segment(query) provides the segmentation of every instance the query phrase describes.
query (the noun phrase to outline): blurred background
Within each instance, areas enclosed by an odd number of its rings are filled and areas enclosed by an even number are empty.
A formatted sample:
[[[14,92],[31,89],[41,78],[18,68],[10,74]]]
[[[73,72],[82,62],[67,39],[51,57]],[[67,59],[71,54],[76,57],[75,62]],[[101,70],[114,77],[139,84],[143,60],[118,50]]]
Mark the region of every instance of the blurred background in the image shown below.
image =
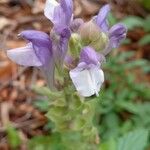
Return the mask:
[[[150,142],[149,138],[150,124],[150,65],[149,61],[150,57],[150,0],[113,0],[109,1],[105,0],[74,0],[74,9],[75,17],[81,17],[87,20],[98,13],[100,7],[106,3],[110,3],[112,7],[112,11],[109,16],[109,22],[112,25],[118,22],[122,22],[127,26],[128,30],[127,39],[122,44],[119,49],[114,50],[107,58],[107,62],[103,67],[105,71],[106,80],[99,97],[97,99],[98,103],[96,111],[97,113],[94,121],[98,128],[100,136],[100,150],[116,150],[115,147],[116,143],[121,144],[122,141],[127,141],[128,147],[124,146],[124,150],[143,150],[138,148],[140,147],[146,150],[150,150]],[[40,86],[45,85],[45,81],[43,80],[42,76],[38,70],[34,68],[26,68],[18,66],[9,60],[6,55],[6,50],[22,46],[26,43],[17,37],[19,32],[26,29],[32,29],[41,30],[48,33],[50,32],[51,26],[50,22],[44,17],[43,12],[45,0],[0,0],[0,150],[8,150],[14,149],[23,150],[32,149],[40,146],[40,150],[48,150],[44,147],[49,144],[48,136],[52,125],[50,121],[45,118],[44,114],[48,108],[47,102],[46,98],[39,96],[33,92],[32,85]],[[132,147],[133,142],[130,143],[131,139],[135,139],[136,148]],[[140,139],[136,139],[137,135]]]

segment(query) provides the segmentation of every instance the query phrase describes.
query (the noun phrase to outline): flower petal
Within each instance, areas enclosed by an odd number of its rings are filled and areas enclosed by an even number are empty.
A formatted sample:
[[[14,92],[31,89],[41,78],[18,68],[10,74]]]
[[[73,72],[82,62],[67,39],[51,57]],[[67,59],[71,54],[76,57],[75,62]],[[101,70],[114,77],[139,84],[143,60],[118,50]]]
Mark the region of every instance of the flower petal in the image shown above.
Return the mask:
[[[25,47],[18,48],[10,50],[7,51],[7,56],[13,61],[20,65],[27,66],[34,66],[38,67],[42,66],[42,63],[41,62],[35,53],[35,51],[34,51],[31,43],[29,44]]]
[[[72,0],[61,0],[60,3],[60,5],[55,8],[54,13],[54,20],[53,22],[55,27],[59,28],[60,27],[64,27],[69,26],[72,16],[73,9],[73,5]]]
[[[33,48],[35,51],[35,53],[43,65],[44,66],[49,63],[49,61],[52,57],[52,42],[48,35],[46,33],[39,31],[31,30],[27,30],[22,32],[21,31],[20,36],[27,40],[31,42],[33,46]]]
[[[68,26],[72,17],[73,11],[73,1],[71,0],[60,0],[60,4],[65,14],[66,18],[66,23]]]
[[[113,48],[115,48],[119,47],[120,43],[126,38],[127,30],[127,29],[123,24],[119,23],[111,27],[111,29],[109,31],[109,42],[107,46],[103,51],[104,52],[102,52],[104,56],[108,54]]]
[[[50,20],[53,24],[55,19],[54,16],[54,12],[56,7],[60,5],[59,4],[56,0],[46,0],[46,2],[44,12],[45,16],[49,19],[50,19]]]
[[[96,19],[96,22],[99,27],[105,32],[108,32],[109,27],[108,26],[107,18],[108,14],[110,11],[110,5],[108,4],[104,6],[103,6],[100,10]]]
[[[63,28],[53,28],[51,31],[51,37],[53,41],[52,50],[53,48],[53,53],[55,61],[55,62],[57,65],[58,66],[62,66],[64,60],[68,49],[68,45],[69,39],[71,35],[71,33],[69,29],[67,28],[61,29]]]
[[[115,25],[111,27],[111,28],[109,32],[109,37],[112,44],[112,48],[117,48],[120,44],[120,42],[126,38],[127,29],[123,24],[119,23]]]
[[[48,85],[51,90],[55,90],[54,81],[54,77],[55,67],[54,60],[52,57],[49,62],[46,66],[47,67],[40,67],[41,71],[42,71],[44,76],[46,80],[47,85]]]
[[[89,69],[79,69],[78,67],[76,68],[75,69],[70,71],[70,76],[75,86],[77,91],[78,91],[81,96],[87,97],[91,96],[95,94],[98,96],[98,92],[100,91],[100,88],[102,84],[104,81],[104,75],[102,70],[97,67],[96,67]]]
[[[84,62],[89,65],[90,64],[98,65],[99,63],[99,58],[100,58],[94,49],[88,46],[86,47],[84,47],[81,52],[80,57],[80,62]]]
[[[56,0],[47,0],[46,3],[44,11],[45,16],[49,19],[51,20],[51,21],[54,25],[55,26],[59,27],[60,26],[68,26],[70,23],[72,17],[73,9],[73,4],[72,0],[60,0],[60,3],[57,3]]]

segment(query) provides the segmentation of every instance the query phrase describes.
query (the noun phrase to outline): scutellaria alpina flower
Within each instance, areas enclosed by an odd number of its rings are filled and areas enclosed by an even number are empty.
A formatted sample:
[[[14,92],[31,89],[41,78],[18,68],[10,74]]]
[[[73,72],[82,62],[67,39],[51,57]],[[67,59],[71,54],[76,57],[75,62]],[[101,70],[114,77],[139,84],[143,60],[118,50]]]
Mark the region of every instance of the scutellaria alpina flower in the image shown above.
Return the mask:
[[[65,58],[68,48],[68,44],[70,36],[71,36],[70,23],[73,18],[73,4],[72,0],[60,0],[60,3],[59,3],[55,0],[47,0],[46,3],[44,11],[45,16],[50,20],[53,24],[54,25],[52,30],[51,31],[51,37],[53,42],[52,43],[54,58],[55,62],[57,66],[61,66],[62,67],[63,62]]]
[[[7,56],[13,61],[20,65],[27,66],[25,67],[32,66],[37,67],[42,70],[47,80],[47,82],[50,88],[53,89],[54,87],[54,62],[52,50],[52,42],[49,37],[46,33],[39,31],[31,30],[27,30],[22,32],[18,35],[28,41],[27,45],[24,47],[13,49],[7,51]]]
[[[87,97],[91,96],[95,94],[98,96],[99,94],[100,88],[102,84],[104,81],[104,74],[102,70],[100,68],[100,60],[101,58],[93,48],[89,47],[84,47],[81,52],[80,55],[80,60],[78,66],[74,69],[70,71],[70,76],[77,90],[81,96]]]
[[[103,6],[96,17],[94,18],[96,19],[94,19],[96,23],[103,32],[108,38],[109,39],[108,43],[105,48],[102,52],[105,56],[106,55],[114,48],[115,48],[119,47],[120,43],[126,38],[127,29],[122,23],[118,23],[113,26],[110,29],[109,24],[107,18],[110,11],[110,5],[106,4],[108,5]]]

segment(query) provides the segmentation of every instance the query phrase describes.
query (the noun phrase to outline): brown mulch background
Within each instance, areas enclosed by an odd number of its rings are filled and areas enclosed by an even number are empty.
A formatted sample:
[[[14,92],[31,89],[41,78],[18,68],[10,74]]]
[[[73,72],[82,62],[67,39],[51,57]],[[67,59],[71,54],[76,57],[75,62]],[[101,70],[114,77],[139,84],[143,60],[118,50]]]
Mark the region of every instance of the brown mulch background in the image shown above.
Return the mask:
[[[26,68],[20,67],[15,64],[8,59],[6,55],[6,50],[22,46],[26,43],[17,37],[18,33],[23,30],[28,29],[32,29],[41,30],[48,33],[50,33],[51,23],[43,16],[44,0],[0,0],[0,150],[6,150],[10,148],[7,142],[5,129],[6,130],[7,123],[11,122],[12,125],[18,129],[21,138],[25,143],[27,139],[32,137],[38,135],[46,134],[42,128],[45,124],[47,120],[43,114],[32,105],[33,100],[38,97],[32,92],[31,87],[34,83],[41,86],[45,84],[41,74],[37,69],[31,68]],[[111,2],[115,16],[120,19],[125,16],[130,15],[137,15],[143,17],[149,14],[144,9],[133,1],[126,1],[112,0]],[[96,15],[100,7],[108,1],[104,0],[74,0],[75,5],[74,9],[75,17],[82,17],[87,21],[91,16]],[[120,51],[136,50],[136,59],[142,58],[150,59],[150,45],[140,46],[136,43],[146,34],[142,29],[136,28],[135,30],[128,33],[128,37],[132,40],[132,44],[120,47]],[[22,144],[21,149],[26,149],[25,144]],[[146,80],[150,81],[150,77],[146,75]]]

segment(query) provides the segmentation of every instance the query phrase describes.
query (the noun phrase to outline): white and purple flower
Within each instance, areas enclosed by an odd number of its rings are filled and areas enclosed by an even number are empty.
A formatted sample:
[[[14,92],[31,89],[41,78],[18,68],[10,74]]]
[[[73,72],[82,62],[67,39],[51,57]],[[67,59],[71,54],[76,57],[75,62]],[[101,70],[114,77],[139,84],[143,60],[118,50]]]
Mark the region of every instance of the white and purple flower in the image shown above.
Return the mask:
[[[100,63],[101,59],[100,55],[96,52],[95,51],[93,48],[89,47],[84,47],[81,52],[80,55],[80,61],[77,67],[74,69],[70,71],[70,76],[76,88],[80,95],[85,96],[83,97],[88,97],[95,94],[98,96],[99,94],[100,88],[102,84],[104,81],[104,74],[102,70],[100,68]]]
[[[107,20],[107,16],[110,10],[110,6],[106,5],[101,9],[97,16],[93,18],[89,24],[84,23],[84,22],[81,18],[73,19],[73,4],[72,0],[60,0],[60,4],[55,0],[47,0],[44,11],[45,16],[53,23],[53,27],[50,33],[50,36],[40,31],[30,30],[24,31],[19,35],[23,38],[28,41],[27,45],[25,47],[8,50],[7,53],[8,57],[20,65],[27,66],[32,66],[40,68],[44,74],[47,80],[48,85],[52,89],[54,89],[54,72],[55,68],[63,68],[64,60],[68,60],[65,58],[69,58],[69,62],[73,62],[70,56],[67,55],[68,47],[70,39],[74,37],[73,34],[79,34],[81,41],[80,45],[82,46],[80,54],[81,55],[74,59],[79,59],[79,63],[77,65],[74,69],[70,69],[69,75],[76,89],[80,95],[84,97],[88,97],[94,95],[98,95],[103,82],[104,82],[104,74],[101,68],[102,63],[105,61],[105,57],[113,48],[117,48],[120,44],[123,39],[125,39],[127,30],[123,24],[119,23],[115,25],[110,28]],[[86,35],[93,37],[87,37],[89,41],[83,44],[83,38],[86,39]],[[86,32],[91,32],[82,35],[78,30]],[[89,31],[85,29],[92,25]],[[85,30],[80,30],[83,28]],[[91,29],[95,28],[95,30]],[[96,39],[93,38],[96,37]],[[76,46],[76,44],[73,45]],[[101,52],[98,51],[101,50]]]

